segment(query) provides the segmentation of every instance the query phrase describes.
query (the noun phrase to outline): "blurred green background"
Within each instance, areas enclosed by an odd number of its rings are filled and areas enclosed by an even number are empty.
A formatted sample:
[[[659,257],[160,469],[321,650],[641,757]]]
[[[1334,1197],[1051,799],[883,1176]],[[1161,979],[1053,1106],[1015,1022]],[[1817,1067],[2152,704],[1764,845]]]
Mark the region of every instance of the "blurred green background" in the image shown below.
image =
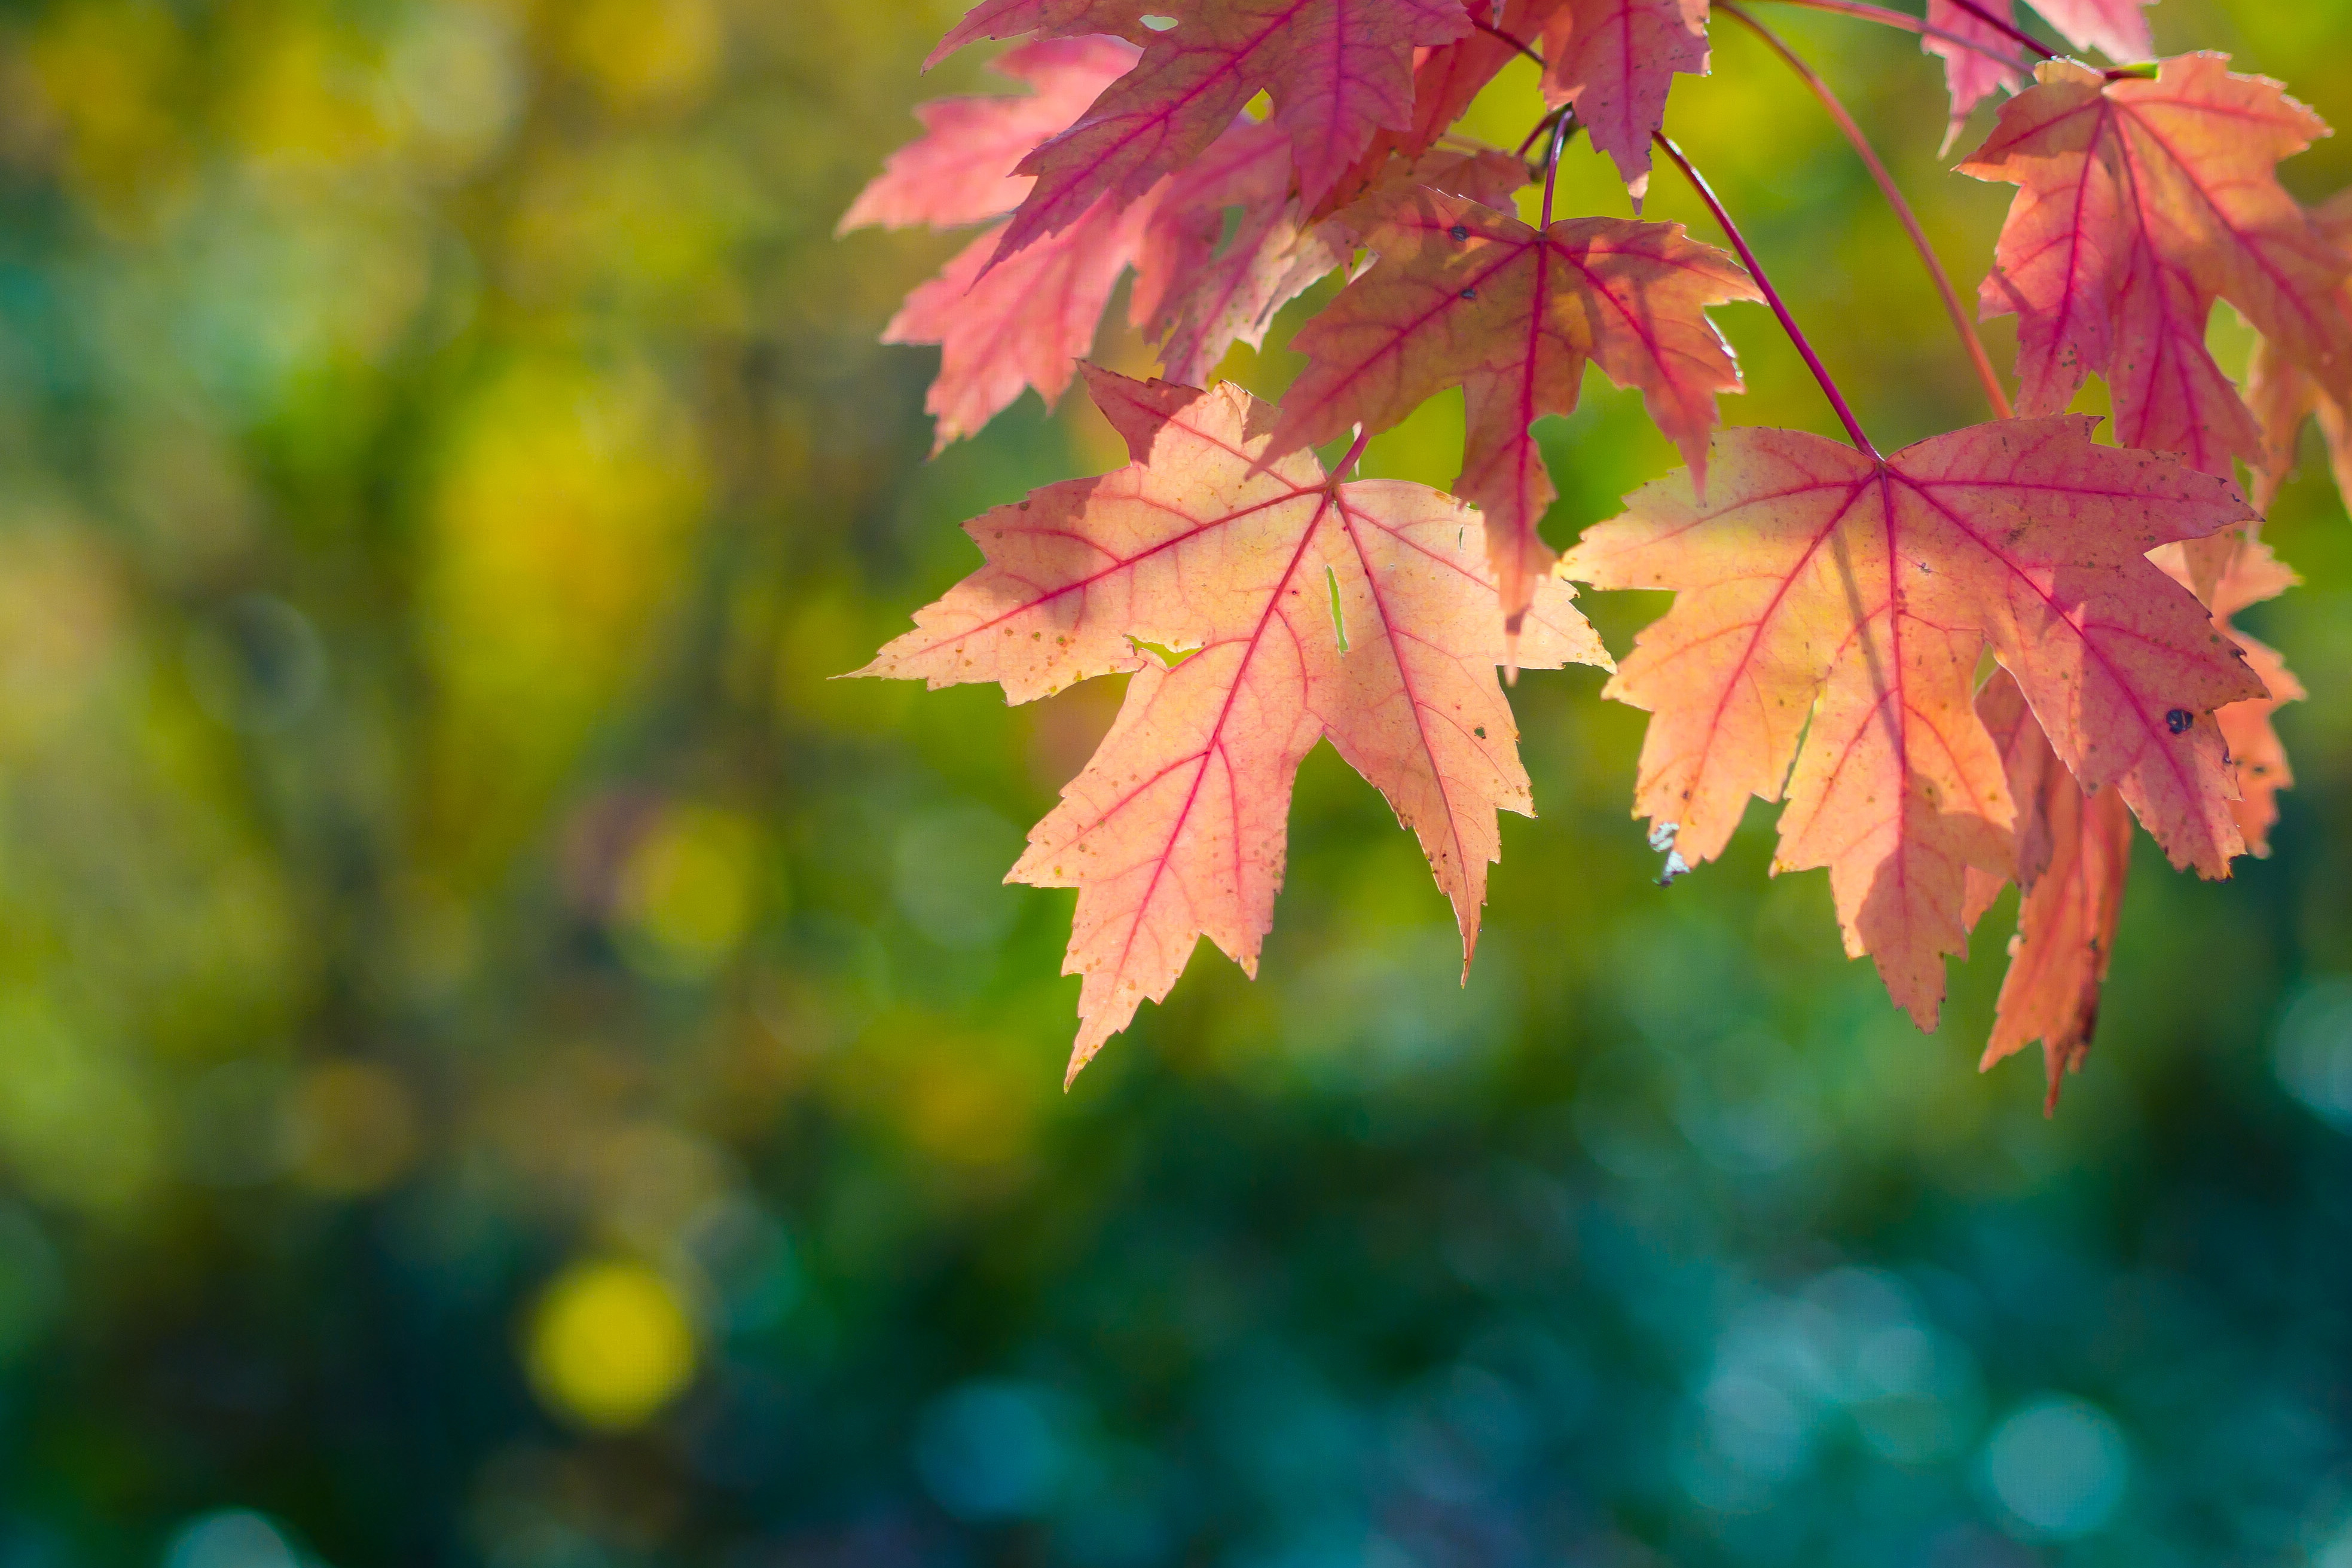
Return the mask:
[[[1642,716],[1598,701],[1598,672],[1529,675],[1515,693],[1542,820],[1511,821],[1476,971],[1457,989],[1448,912],[1381,800],[1323,750],[1300,783],[1288,881],[1258,983],[1211,953],[1064,1095],[1076,983],[1055,977],[1071,897],[997,881],[1116,706],[1109,688],[1008,711],[992,693],[834,682],[978,559],[956,523],[1034,485],[1115,461],[1094,414],[1023,402],[980,438],[926,464],[929,351],[875,344],[894,303],[959,241],[831,229],[925,96],[987,85],[983,48],[919,77],[953,0],[10,0],[0,31],[0,1568],[488,1564],[494,1568],[1581,1564],[2352,1564],[2352,530],[2312,450],[2270,533],[2310,586],[2247,617],[2319,694],[2281,717],[2298,772],[2271,858],[2215,886],[2137,866],[2097,1049],[2046,1123],[2038,1062],[1977,1073],[2012,900],[1988,919],[1940,1035],[1918,1036],[1839,946],[1821,875],[1767,879],[1771,813],[1759,808],[1727,860],[1663,893],[1628,804]],[[1712,78],[1678,83],[1670,124],[1726,194],[1885,446],[1985,417],[1929,289],[1855,162],[1793,78],[1724,21]],[[1876,131],[1965,287],[1979,275],[2010,193],[1947,172],[1939,68],[1903,36],[1767,5]],[[2160,44],[2225,48],[2352,123],[2352,5],[2165,0]],[[1632,399],[1601,382],[1549,434],[1561,541],[1673,460]],[[1723,310],[1754,387],[1728,418],[1835,429],[1768,315]],[[1372,446],[1373,471],[1449,480],[1461,416],[1446,400]],[[1623,195],[1581,147],[1564,169],[1564,211],[1624,212]],[[2285,170],[2306,199],[2352,182],[2352,148],[2327,142]],[[1473,121],[1515,141],[1536,102],[1517,67]],[[1620,651],[1658,602],[1594,595],[1592,614]],[[1270,394],[1297,369],[1277,347],[1227,369]],[[1651,209],[1712,230],[1665,175]],[[1149,356],[1114,327],[1098,351],[1130,371]]]

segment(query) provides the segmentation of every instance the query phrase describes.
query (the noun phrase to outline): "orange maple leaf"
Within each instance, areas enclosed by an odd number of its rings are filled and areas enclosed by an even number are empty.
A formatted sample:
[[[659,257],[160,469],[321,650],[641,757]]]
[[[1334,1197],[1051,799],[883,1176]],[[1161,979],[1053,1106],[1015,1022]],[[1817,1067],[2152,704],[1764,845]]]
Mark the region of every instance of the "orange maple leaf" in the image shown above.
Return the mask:
[[[2031,415],[2062,411],[2090,371],[2105,375],[2114,397],[2116,439],[2127,445],[2178,452],[2206,472],[2228,476],[2232,455],[2259,464],[2263,449],[2252,417],[2204,345],[2212,300],[2226,298],[2305,371],[2338,397],[2352,391],[2352,325],[2335,299],[2347,264],[2276,181],[2275,164],[2327,132],[2324,122],[2270,79],[2229,73],[2226,57],[2200,53],[2165,60],[2156,79],[2115,78],[2069,60],[2044,61],[2036,86],[2004,105],[1993,133],[1960,169],[1979,178],[2019,184],[1981,297],[1985,316],[2019,315],[2019,412]]]
[[[2193,596],[2168,581],[2143,552],[2243,523],[2251,515],[2232,485],[2158,455],[2095,445],[2090,417],[2064,416],[1978,426],[1927,440],[1884,460],[1803,432],[1727,431],[1714,442],[1715,497],[1703,504],[1684,474],[1637,491],[1622,517],[1594,527],[1561,563],[1562,574],[1603,587],[1679,590],[1670,612],[1645,631],[1606,694],[1651,711],[1636,795],[1636,813],[1678,825],[1678,850],[1694,865],[1719,854],[1751,797],[1786,800],[1775,871],[1827,867],[1850,954],[1872,954],[1893,998],[1928,1029],[1944,995],[1944,956],[1965,946],[1964,873],[2010,873],[2015,810],[2000,755],[1972,705],[1977,664],[1987,647],[2017,678],[2065,767],[2095,790],[2113,786],[2176,862],[2220,877],[2241,847],[2228,756],[2212,710],[2265,692]]]
[[[2266,516],[2294,460],[2303,421],[2315,414],[2326,440],[2340,496],[2352,499],[2352,417],[2343,398],[2324,389],[2296,363],[2292,352],[2265,337],[2257,342],[2245,377],[2244,394],[2262,434],[2263,454],[2257,466],[2254,503]],[[2352,267],[2352,191],[2340,192],[2308,213],[2315,226]],[[2352,320],[2352,281],[2338,287],[2335,301],[2337,313]]]
[[[1339,482],[1307,453],[1275,458],[1267,448],[1274,411],[1229,383],[1208,392],[1087,369],[1090,390],[1137,459],[1112,475],[1049,486],[966,525],[989,559],[858,673],[953,684],[992,680],[1019,703],[1097,674],[1133,672],[1119,716],[1090,762],[1039,825],[1007,880],[1080,890],[1065,972],[1084,976],[1071,1075],[1129,1022],[1142,999],[1163,999],[1203,934],[1253,974],[1283,873],[1291,783],[1305,755],[1323,737],[1382,792],[1418,838],[1458,918],[1466,960],[1475,944],[1488,865],[1499,856],[1497,810],[1532,811],[1511,714],[1495,672],[1504,650],[1475,546],[1475,514],[1435,490],[1398,481]],[[1519,658],[1533,667],[1609,661],[1563,582],[1546,583],[1528,616]],[[1192,651],[1171,666],[1138,645]]]
[[[2264,859],[2269,853],[2269,831],[2277,820],[2276,793],[2293,785],[2292,768],[2272,720],[2276,707],[2307,695],[2278,652],[2234,627],[2233,616],[2298,584],[2302,580],[2257,538],[2240,536],[2217,580],[2204,595],[2217,628],[2239,645],[2268,695],[2223,706],[2216,715],[2237,770],[2240,797],[2231,804],[2249,852]],[[2181,549],[2158,550],[2153,559],[2177,580],[2195,591],[2199,562]]]
[[[1516,625],[1555,558],[1538,528],[1556,492],[1529,429],[1536,418],[1574,409],[1588,359],[1621,385],[1640,387],[1651,415],[1702,475],[1719,392],[1742,390],[1732,351],[1704,313],[1707,305],[1759,298],[1750,278],[1727,255],[1690,239],[1680,226],[1600,217],[1562,220],[1541,231],[1476,202],[1425,189],[1374,197],[1363,204],[1368,243],[1381,257],[1291,340],[1310,361],[1286,398],[1276,451],[1331,440],[1359,422],[1372,431],[1391,427],[1447,385],[1465,387],[1467,435],[1457,494],[1481,507],[1507,623]]]
[[[1985,1068],[2040,1040],[2050,1081],[2045,1110],[2054,1110],[2062,1072],[2078,1069],[2091,1044],[2128,870],[2132,820],[2115,790],[2085,794],[2056,758],[2012,676],[1997,669],[1978,694],[1976,709],[2003,756],[2016,817],[2012,867],[2007,877],[1973,868],[1968,873],[1964,924],[1972,927],[2010,879],[2021,890],[2018,928],[2009,943],[2010,966],[1997,1006],[1996,1024],[1980,1064]],[[2292,773],[2270,717],[2276,706],[2305,695],[2276,653],[2230,626],[2235,612],[2283,591],[2298,580],[2258,541],[2235,534],[2226,536],[2236,549],[2210,600],[2215,626],[2236,641],[2270,695],[2225,705],[2215,715],[2234,764],[2241,797],[2229,804],[2251,853],[2266,856],[2277,790],[2292,786]],[[2184,587],[2192,587],[2192,569],[2184,546],[2159,549],[2151,559]]]
[[[2018,925],[2009,943],[2010,963],[1998,1000],[1994,1030],[1979,1061],[1980,1071],[2038,1040],[2042,1044],[2048,1082],[2045,1113],[2054,1112],[2063,1073],[2078,1070],[2092,1043],[2126,886],[2133,830],[2131,818],[2115,789],[2085,793],[2057,758],[2013,676],[1998,669],[1977,695],[1976,712],[2002,755],[2017,816],[2012,875],[2021,890]],[[1965,921],[1971,926],[2010,878],[1970,870]]]

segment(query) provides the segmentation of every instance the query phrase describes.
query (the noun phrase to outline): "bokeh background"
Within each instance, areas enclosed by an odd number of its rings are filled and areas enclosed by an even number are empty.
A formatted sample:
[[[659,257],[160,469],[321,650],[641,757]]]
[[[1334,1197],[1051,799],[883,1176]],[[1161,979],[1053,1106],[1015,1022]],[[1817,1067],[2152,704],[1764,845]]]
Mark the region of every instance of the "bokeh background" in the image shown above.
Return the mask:
[[[984,48],[919,78],[951,0],[10,0],[0,31],[0,1564],[379,1568],[1529,1565],[2352,1564],[2352,529],[2312,450],[2270,533],[2310,586],[2247,617],[2319,694],[2281,718],[2299,771],[2271,858],[2215,886],[2170,874],[2142,841],[2098,1046],[2049,1122],[2035,1061],[1976,1073],[2011,914],[1995,910],[1938,1035],[1917,1035],[1839,948],[1822,876],[1766,877],[1771,814],[1759,808],[1729,856],[1665,892],[1627,807],[1641,716],[1598,701],[1597,672],[1529,675],[1515,692],[1542,819],[1511,820],[1477,968],[1458,988],[1448,913],[1385,806],[1326,750],[1306,767],[1279,918],[1255,984],[1211,952],[1064,1094],[1076,982],[1056,977],[1071,895],[998,884],[1022,838],[1108,721],[1115,688],[1009,710],[990,692],[834,682],[977,560],[959,520],[1116,455],[1090,412],[1024,403],[932,463],[920,403],[933,353],[875,343],[897,299],[959,241],[831,230],[924,96],[987,85]],[[1974,383],[1894,222],[1800,85],[1727,21],[1711,79],[1678,82],[1671,125],[1719,184],[1885,445],[1983,418]],[[1939,69],[1903,37],[1767,5],[1873,125],[1965,287],[1979,274],[2008,196],[1942,164]],[[2352,122],[2352,5],[2165,0],[2160,44],[2225,48]],[[1673,461],[1632,400],[1601,382],[1549,435],[1561,541]],[[1753,382],[1732,419],[1835,429],[1769,316],[1721,311]],[[1374,443],[1371,469],[1445,482],[1460,449],[1458,402]],[[2326,142],[2285,171],[2307,199],[2352,181],[2352,152]],[[1564,170],[1564,211],[1626,210],[1583,148]],[[1515,142],[1536,102],[1516,68],[1474,123]],[[1621,651],[1656,601],[1595,595],[1593,615]],[[1276,346],[1227,370],[1274,394],[1297,363]],[[1712,231],[1663,175],[1652,211]],[[1139,371],[1149,356],[1114,327],[1100,356]]]

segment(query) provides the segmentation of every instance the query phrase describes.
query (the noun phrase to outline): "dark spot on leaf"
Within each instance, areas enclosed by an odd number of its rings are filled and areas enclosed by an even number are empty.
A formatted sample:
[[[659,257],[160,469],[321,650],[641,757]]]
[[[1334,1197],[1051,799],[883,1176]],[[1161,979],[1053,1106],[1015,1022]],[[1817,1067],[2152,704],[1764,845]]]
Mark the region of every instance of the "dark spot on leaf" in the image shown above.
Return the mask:
[[[2188,732],[2194,725],[2194,715],[2188,709],[2173,708],[2167,715],[2167,723],[2170,733],[2177,736]]]
[[[1449,230],[1451,237],[1456,241],[1466,241],[1470,234],[1465,225],[1457,224]]]
[[[1474,300],[1477,298],[1475,287],[1466,287],[1461,291],[1460,298],[1465,300]]]

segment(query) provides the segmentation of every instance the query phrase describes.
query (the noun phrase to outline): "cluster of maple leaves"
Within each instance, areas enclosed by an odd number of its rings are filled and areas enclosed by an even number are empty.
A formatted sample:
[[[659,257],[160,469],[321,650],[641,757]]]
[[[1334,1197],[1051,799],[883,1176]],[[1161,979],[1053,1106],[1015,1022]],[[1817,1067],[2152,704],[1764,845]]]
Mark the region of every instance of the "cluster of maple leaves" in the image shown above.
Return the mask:
[[[1983,314],[2019,317],[2016,409],[1990,383],[1999,418],[1882,456],[1823,374],[1853,441],[1718,423],[1717,397],[1742,383],[1708,308],[1766,299],[1812,357],[1763,277],[1674,225],[1550,213],[1559,143],[1578,132],[1612,158],[1638,206],[1652,171],[1673,76],[1707,70],[1709,0],[982,0],[938,48],[1023,37],[994,66],[1027,93],[938,100],[842,223],[987,228],[909,298],[884,336],[942,350],[929,401],[941,445],[973,433],[1030,387],[1052,402],[1079,373],[1134,458],[1117,473],[1054,484],[966,524],[987,559],[859,674],[997,685],[1017,704],[1098,674],[1129,674],[1118,717],[1007,879],[1079,890],[1066,971],[1084,977],[1072,1075],[1150,999],[1163,999],[1203,935],[1253,973],[1282,874],[1295,770],[1328,737],[1417,836],[1472,952],[1502,810],[1532,810],[1498,668],[1614,667],[1606,695],[1650,712],[1634,801],[1675,871],[1719,855],[1752,796],[1783,802],[1775,871],[1827,868],[1849,953],[1872,956],[1894,1000],[1933,1028],[1951,954],[2009,882],[2023,895],[1988,1063],[2039,1040],[2055,1088],[2089,1046],[2137,818],[2175,864],[2213,878],[2265,843],[2289,772],[2270,711],[2303,693],[2276,654],[2231,628],[2231,616],[2295,580],[2262,545],[2234,463],[2267,506],[2309,413],[2352,470],[2352,202],[2302,208],[2274,170],[2326,129],[2278,85],[2199,53],[2153,64],[2140,0],[2033,0],[2045,22],[2116,68],[2042,56],[2004,0],[1928,0],[1924,20],[1847,0],[1798,0],[1910,27],[1945,62],[1956,133],[1979,99],[2007,90],[1994,131],[1958,168],[2018,188],[1979,295]],[[1641,397],[1687,462],[1557,557],[1537,528],[1555,494],[1529,426],[1573,407],[1588,361]],[[1449,387],[1465,392],[1466,453],[1454,490],[1348,477],[1364,439]],[[1307,365],[1277,407],[1213,375],[1229,347],[1261,342],[1277,309],[1336,271],[1346,285],[1292,340]],[[1478,145],[1449,129],[1507,63],[1538,56],[1549,113],[1517,152]],[[1676,594],[1618,667],[1574,606],[1570,582]],[[1116,285],[1132,268],[1129,319],[1158,349],[1166,379],[1142,382],[1084,363]],[[2242,387],[2208,355],[2206,325],[2224,298],[2261,334]],[[2091,372],[2113,392],[2113,446],[2064,408]],[[1516,215],[1517,193],[1541,180],[1542,221]],[[1336,470],[1309,449],[1354,434]]]

